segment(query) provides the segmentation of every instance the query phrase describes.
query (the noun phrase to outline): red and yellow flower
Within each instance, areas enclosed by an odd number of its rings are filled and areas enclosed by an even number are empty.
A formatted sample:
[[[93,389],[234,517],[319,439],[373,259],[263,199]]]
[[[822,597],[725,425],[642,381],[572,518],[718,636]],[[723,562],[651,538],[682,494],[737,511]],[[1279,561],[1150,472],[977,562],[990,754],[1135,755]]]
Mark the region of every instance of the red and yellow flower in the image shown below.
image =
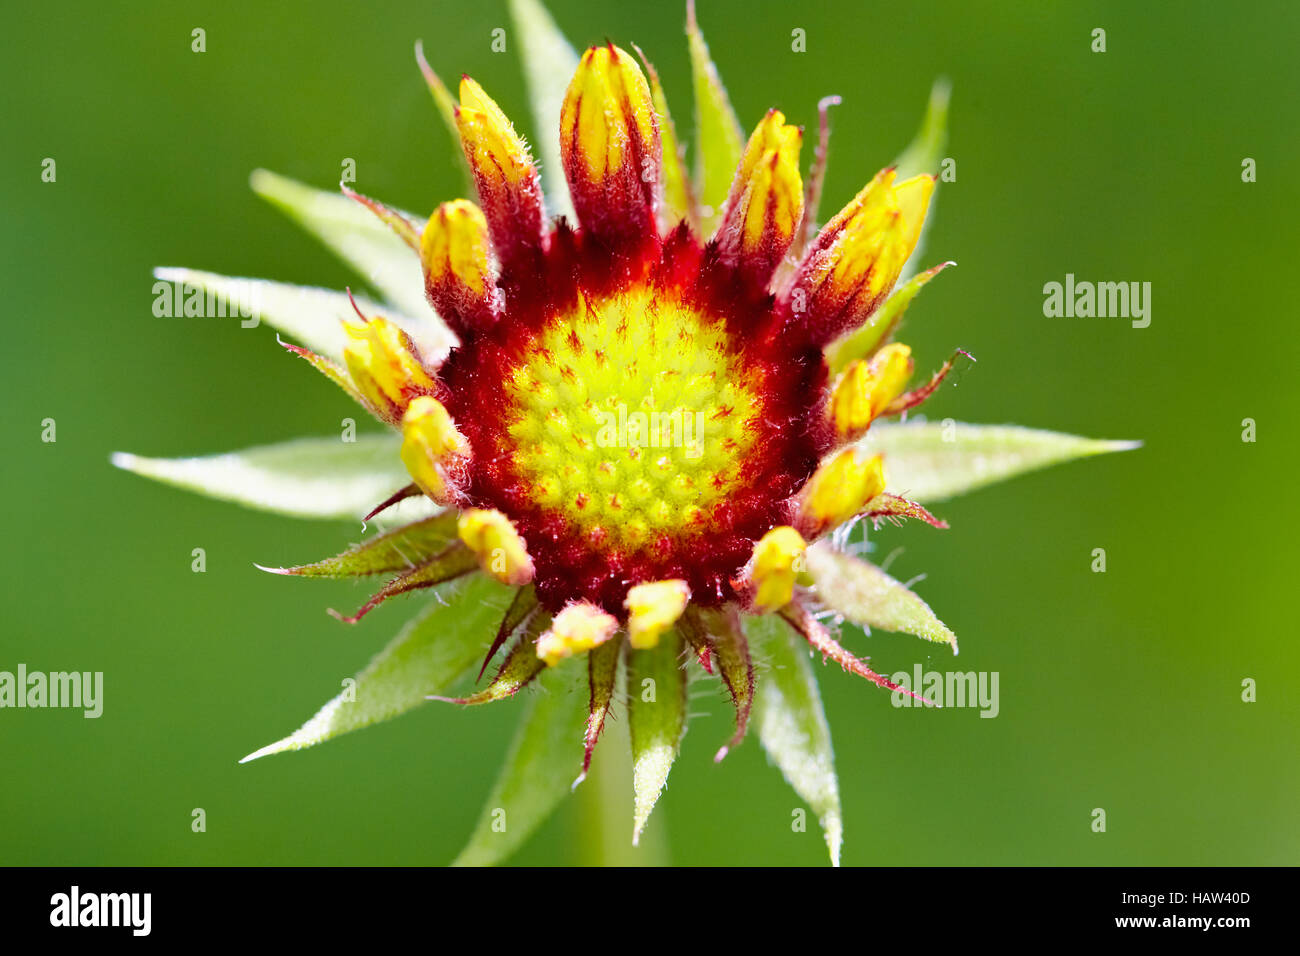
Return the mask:
[[[678,653],[687,648],[703,671],[720,676],[736,706],[736,729],[717,757],[744,740],[756,692],[749,620],[770,621],[849,671],[899,691],[836,641],[823,612],[956,643],[919,598],[840,547],[844,529],[865,518],[912,517],[946,528],[918,503],[887,492],[890,461],[863,440],[876,420],[902,414],[934,392],[947,368],[909,392],[915,362],[907,346],[885,341],[905,305],[937,267],[891,295],[918,244],[936,183],[934,175],[882,170],[818,231],[813,226],[827,148],[824,106],[817,161],[806,185],[799,166],[803,131],[772,109],[739,145],[734,176],[716,211],[705,207],[711,183],[687,173],[657,77],[625,50],[609,42],[583,52],[559,108],[560,208],[571,202],[573,216],[549,217],[538,165],[507,116],[481,84],[463,77],[456,102],[425,63],[426,78],[459,137],[477,199],[442,203],[424,223],[349,190],[418,257],[425,298],[441,321],[443,350],[386,310],[355,302],[337,357],[290,345],[401,436],[395,452],[410,478],[367,518],[423,495],[432,512],[333,559],[286,573],[397,573],[351,620],[393,596],[482,574],[512,591],[483,667],[501,653],[495,677],[462,704],[508,698],[549,669],[587,657],[589,701],[580,766],[584,775],[614,697],[620,661],[637,672],[680,673]],[[698,90],[713,96],[713,123],[734,124],[691,13]],[[907,599],[877,619],[862,608],[878,593]],[[833,857],[838,853],[838,820],[824,819]],[[638,797],[638,832],[657,793]],[[845,597],[845,567],[864,581]]]

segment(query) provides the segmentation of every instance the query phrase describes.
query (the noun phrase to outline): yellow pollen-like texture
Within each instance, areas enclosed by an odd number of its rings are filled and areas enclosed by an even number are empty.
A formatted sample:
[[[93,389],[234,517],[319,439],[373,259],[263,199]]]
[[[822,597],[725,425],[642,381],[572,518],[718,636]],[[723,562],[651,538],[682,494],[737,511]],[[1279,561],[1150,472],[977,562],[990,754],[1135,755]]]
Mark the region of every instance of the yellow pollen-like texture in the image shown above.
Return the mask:
[[[515,471],[528,485],[535,505],[562,513],[591,543],[633,553],[666,534],[675,537],[704,526],[709,511],[737,487],[741,463],[752,448],[761,399],[721,326],[673,300],[660,300],[649,290],[637,290],[598,301],[582,299],[575,314],[558,317],[539,335],[527,359],[511,370],[506,390]]]

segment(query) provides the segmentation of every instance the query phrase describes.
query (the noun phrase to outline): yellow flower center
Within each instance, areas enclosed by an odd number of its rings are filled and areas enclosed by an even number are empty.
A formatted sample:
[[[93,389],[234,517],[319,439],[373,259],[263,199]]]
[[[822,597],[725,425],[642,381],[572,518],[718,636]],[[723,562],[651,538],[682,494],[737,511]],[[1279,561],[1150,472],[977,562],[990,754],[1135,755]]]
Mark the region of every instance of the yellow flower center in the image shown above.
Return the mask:
[[[634,552],[664,534],[675,536],[705,527],[708,512],[739,486],[741,462],[756,441],[755,420],[761,409],[760,383],[746,383],[746,370],[721,322],[641,287],[597,301],[582,298],[573,314],[556,316],[538,335],[525,360],[511,369],[505,392],[515,471],[528,486],[531,500],[541,508],[561,511],[587,540]]]

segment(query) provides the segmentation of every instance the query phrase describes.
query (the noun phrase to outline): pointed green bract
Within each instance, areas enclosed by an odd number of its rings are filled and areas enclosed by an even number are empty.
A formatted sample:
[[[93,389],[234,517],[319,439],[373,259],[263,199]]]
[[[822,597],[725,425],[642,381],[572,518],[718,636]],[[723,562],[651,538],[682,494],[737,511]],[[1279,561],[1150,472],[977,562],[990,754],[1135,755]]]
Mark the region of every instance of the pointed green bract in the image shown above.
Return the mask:
[[[517,850],[568,793],[581,758],[583,736],[588,714],[586,660],[573,657],[548,670],[540,679],[541,689],[531,695],[499,777],[487,801],[473,835],[452,865],[460,866],[491,866],[504,860]]]
[[[406,571],[442,551],[457,538],[457,515],[453,512],[446,512],[375,536],[336,556],[309,564],[286,568],[263,568],[274,573],[315,578],[338,578]]]
[[[757,655],[766,665],[755,696],[754,719],[762,746],[800,798],[807,802],[817,817],[824,834],[832,865],[839,866],[843,832],[842,811],[829,727],[806,643],[776,614],[746,618],[746,631]]]
[[[854,360],[869,358],[884,342],[901,321],[910,303],[927,283],[947,267],[956,263],[949,261],[925,270],[904,283],[898,285],[883,305],[873,313],[862,326],[838,340],[826,352],[826,360],[832,377],[839,374]]]
[[[679,661],[683,640],[675,628],[661,637],[658,645],[652,649],[631,651],[628,656],[627,687],[629,714],[628,719],[633,758],[634,812],[633,844],[636,844],[663,789],[685,732],[687,707],[686,674]]]
[[[342,616],[336,611],[330,612],[346,623],[355,623],[379,605],[396,596],[437,586],[475,572],[479,570],[477,558],[460,540],[456,540],[453,544],[411,568],[405,570],[384,584],[360,609],[350,616]]]
[[[742,155],[745,141],[743,132],[698,25],[693,0],[688,5],[687,35],[692,70],[696,123],[696,179],[701,207],[701,234],[706,238],[710,237],[719,220]]]
[[[415,49],[417,60],[436,108],[453,143],[459,144],[460,136],[455,117],[456,102],[447,86],[431,68],[424,53],[422,41],[417,41]]]
[[[897,179],[901,181],[923,173],[937,174],[947,138],[947,119],[952,87],[947,79],[940,77],[933,83],[923,121],[914,139],[895,160]]]
[[[111,461],[117,467],[176,487],[261,510],[305,518],[329,519],[360,518],[410,480],[399,458],[397,438],[391,435],[358,434],[353,442],[343,442],[340,437],[307,438],[212,456],[168,459],[148,458],[120,452],[112,454]],[[392,515],[427,516],[428,499],[411,499],[390,510]],[[419,515],[419,501],[424,501],[425,514]]]
[[[549,625],[549,615],[539,611],[539,603],[534,586],[528,585],[518,589],[515,597],[502,620],[497,632],[481,664],[477,680],[481,680],[489,665],[499,649],[511,639],[526,621],[530,621],[536,611]],[[542,633],[538,630],[533,636],[534,641],[537,634]]]
[[[890,491],[921,503],[939,501],[1037,469],[1078,458],[1138,448],[1141,442],[1100,440],[1016,426],[977,425],[950,421],[912,424],[874,424],[858,446],[884,455],[885,473]]]
[[[957,649],[956,637],[920,597],[876,566],[845,553],[834,550],[828,541],[824,540],[809,547],[806,553],[807,570],[815,583],[818,596],[827,606],[854,623],[864,626],[911,634],[932,641],[946,643]]]
[[[546,664],[536,654],[536,643],[539,636],[549,625],[550,615],[538,612],[530,618],[526,627],[487,687],[466,697],[452,699],[451,702],[463,705],[479,705],[503,700],[514,695],[533,681],[546,669]]]
[[[573,783],[574,788],[584,780],[589,770],[592,757],[613,702],[623,641],[618,639],[606,641],[588,653],[589,712],[584,741],[585,749],[581,772]]]
[[[684,145],[680,142],[657,71],[640,48],[633,44],[645,68],[655,111],[658,115],[662,143],[663,181],[663,207],[659,216],[661,229],[666,233],[684,218],[690,227],[698,231],[699,226],[690,177],[686,170]]]
[[[456,159],[456,163],[464,178],[464,187],[467,195],[472,195],[475,188],[473,176],[461,145],[461,139],[455,116],[456,103],[451,92],[427,61],[421,41],[417,41],[415,49],[417,61],[437,110],[450,137]]]
[[[937,175],[947,139],[947,119],[952,85],[942,76],[933,83],[924,119],[914,139],[895,160],[898,182],[920,174]],[[927,236],[933,217],[936,196],[931,201],[930,208],[920,236],[901,274],[899,282],[904,281],[917,271],[915,264],[920,262]]]
[[[535,147],[539,159],[544,194],[549,213],[554,216],[562,215],[574,222],[574,212],[562,165],[559,135],[562,105],[569,84],[578,66],[578,56],[543,5],[537,0],[509,0],[509,10],[521,52],[533,118]]]
[[[345,292],[243,277],[234,277],[184,268],[157,268],[153,274],[159,281],[182,284],[188,290],[201,290],[227,306],[232,319],[247,325],[254,319],[275,329],[324,357],[337,361],[341,360],[347,337],[342,325],[344,319],[357,319],[357,313]],[[427,361],[438,363],[456,341],[452,334],[437,318],[417,319],[361,296],[356,296],[357,305],[367,317],[386,317],[407,331]]]
[[[377,217],[360,204],[338,193],[318,190],[292,179],[259,168],[249,179],[255,192],[282,210],[350,265],[389,301],[408,315],[420,321],[439,322],[425,299],[423,276],[418,256]],[[423,218],[401,213],[422,228]]]
[[[241,764],[272,754],[314,746],[339,735],[396,717],[423,703],[429,695],[446,691],[475,664],[509,600],[511,590],[484,575],[475,575],[444,586],[440,593],[443,601],[431,601],[425,611],[406,626],[355,678],[355,685],[332,700],[296,732],[241,759]]]
[[[718,671],[735,707],[736,717],[736,730],[731,738],[715,755],[715,762],[720,762],[733,749],[743,741],[748,725],[753,702],[755,683],[754,665],[739,613],[732,606],[721,609],[689,609],[682,623],[683,630],[705,635],[704,641],[710,647]]]
[[[313,367],[343,391],[354,401],[378,420],[382,421],[373,407],[355,386],[345,367],[340,362],[314,352],[309,349],[279,340],[280,344]]]

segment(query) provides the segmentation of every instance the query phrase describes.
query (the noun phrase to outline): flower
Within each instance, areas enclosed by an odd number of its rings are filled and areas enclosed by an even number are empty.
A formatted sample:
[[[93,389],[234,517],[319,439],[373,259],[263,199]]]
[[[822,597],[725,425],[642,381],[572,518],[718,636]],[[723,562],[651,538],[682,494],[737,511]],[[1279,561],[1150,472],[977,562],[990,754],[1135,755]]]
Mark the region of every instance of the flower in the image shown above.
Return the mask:
[[[360,236],[385,252],[366,261],[400,309],[351,299],[337,337],[283,304],[265,309],[262,318],[322,350],[288,345],[396,433],[386,452],[407,472],[366,515],[392,527],[333,559],[276,572],[301,576],[393,575],[348,622],[402,593],[437,588],[437,635],[416,621],[358,679],[365,702],[336,698],[296,734],[248,757],[304,746],[403,711],[429,697],[470,705],[509,698],[547,672],[585,663],[584,713],[571,764],[582,780],[623,680],[652,694],[628,693],[637,798],[634,840],[646,823],[685,732],[685,660],[722,681],[735,707],[735,727],[715,759],[743,743],[754,713],[761,713],[763,745],[821,819],[833,861],[838,861],[841,824],[828,732],[804,646],[882,687],[909,694],[839,643],[839,622],[906,631],[956,647],[956,638],[920,598],[848,547],[849,531],[862,520],[913,519],[944,529],[923,504],[887,490],[897,486],[924,500],[937,481],[905,447],[918,428],[874,424],[915,408],[938,388],[953,362],[910,391],[915,362],[907,345],[887,341],[910,301],[943,265],[900,282],[919,244],[936,181],[931,172],[885,168],[818,231],[815,224],[830,130],[822,101],[816,159],[806,185],[799,169],[803,132],[772,109],[744,141],[690,8],[688,26],[700,117],[700,172],[689,175],[655,70],[612,43],[590,47],[577,60],[561,101],[542,112],[558,119],[558,165],[565,179],[547,186],[525,141],[482,85],[463,77],[456,100],[419,55],[431,92],[460,141],[477,200],[446,201],[424,222],[343,187],[387,235],[307,189],[262,175],[254,183],[354,258]],[[1001,466],[977,426],[963,426],[982,471],[964,470],[958,448],[932,499],[1051,460],[1113,448],[1076,439],[1034,457],[1046,433],[998,432],[1022,454]],[[474,619],[495,600],[500,608],[479,676],[500,656],[492,679],[467,697],[446,698],[484,633],[438,612],[459,599]],[[563,58],[566,45],[535,1],[514,4],[521,31]],[[177,481],[175,467],[122,455],[122,466]],[[423,285],[412,295],[411,270],[398,264],[403,253],[419,265]],[[758,657],[770,662],[767,690],[756,679]],[[415,520],[392,519],[423,506]]]

